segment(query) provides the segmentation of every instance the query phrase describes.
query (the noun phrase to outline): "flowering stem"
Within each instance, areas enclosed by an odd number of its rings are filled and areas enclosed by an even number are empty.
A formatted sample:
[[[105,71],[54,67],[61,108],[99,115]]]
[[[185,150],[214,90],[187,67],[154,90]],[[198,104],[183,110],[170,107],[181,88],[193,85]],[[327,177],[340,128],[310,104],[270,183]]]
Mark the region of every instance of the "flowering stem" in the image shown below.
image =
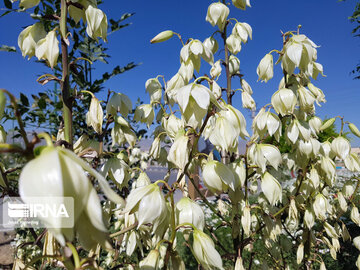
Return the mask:
[[[232,103],[231,84],[231,77],[229,67],[229,52],[228,48],[226,44],[227,34],[227,27],[228,21],[225,25],[224,30],[221,34],[222,38],[223,38],[225,53],[225,64],[224,62],[226,72],[227,84],[226,93],[227,91],[227,103],[231,105]]]
[[[73,255],[74,262],[75,266],[75,270],[76,269],[80,268],[80,262],[79,255],[76,249],[73,245],[72,243],[68,242],[66,244],[70,249]]]
[[[136,228],[138,226],[138,222],[137,221],[132,225],[131,225],[128,227],[127,227],[120,231],[116,232],[112,234],[110,234],[110,238],[113,238],[125,233],[131,230]]]
[[[65,140],[70,144],[71,148],[73,143],[72,120],[72,100],[70,92],[69,73],[68,45],[67,44],[66,39],[67,26],[66,28],[67,20],[67,5],[66,0],[61,0],[61,11],[60,26],[61,38],[62,60],[62,74],[61,87],[62,91],[63,111],[63,117],[65,132]]]

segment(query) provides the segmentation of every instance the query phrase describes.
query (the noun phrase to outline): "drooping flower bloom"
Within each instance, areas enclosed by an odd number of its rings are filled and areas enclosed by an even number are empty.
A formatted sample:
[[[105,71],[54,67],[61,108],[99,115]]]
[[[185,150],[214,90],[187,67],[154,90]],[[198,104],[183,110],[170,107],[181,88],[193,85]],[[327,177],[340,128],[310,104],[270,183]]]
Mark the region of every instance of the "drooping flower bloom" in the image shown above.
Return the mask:
[[[189,223],[193,224],[197,229],[202,230],[204,229],[205,223],[204,213],[200,206],[197,203],[186,197],[183,197],[176,205],[176,212],[177,222],[178,224]]]
[[[22,57],[28,56],[28,59],[35,55],[35,51],[37,42],[42,39],[46,36],[46,32],[42,23],[36,23],[33,25],[29,26],[23,30],[20,34],[18,38],[18,45],[22,53]]]
[[[214,3],[212,3],[208,8],[206,19],[206,21],[210,22],[212,26],[213,26],[217,25],[220,31],[223,31],[226,21],[230,11],[228,7],[225,4],[218,2]]]
[[[88,126],[92,126],[96,133],[100,134],[102,132],[103,116],[104,116],[103,113],[102,107],[100,102],[97,98],[93,97],[91,100],[90,106],[89,110],[86,115],[86,122]]]
[[[238,8],[244,10],[246,9],[246,6],[251,7],[250,2],[250,0],[232,0],[233,5]]]
[[[166,159],[171,162],[177,167],[181,170],[183,170],[188,162],[189,158],[189,151],[188,144],[189,140],[188,136],[179,131],[179,133],[169,151],[168,158]]]
[[[35,52],[36,57],[40,60],[47,60],[51,68],[52,68],[57,64],[57,60],[59,55],[59,42],[56,35],[56,30],[51,30],[53,31],[48,32],[46,36],[37,42]]]
[[[89,5],[86,9],[85,13],[87,25],[86,31],[89,36],[93,39],[97,40],[99,36],[100,37],[105,41],[107,41],[107,29],[108,25],[107,18],[106,14],[101,10],[91,5]]]

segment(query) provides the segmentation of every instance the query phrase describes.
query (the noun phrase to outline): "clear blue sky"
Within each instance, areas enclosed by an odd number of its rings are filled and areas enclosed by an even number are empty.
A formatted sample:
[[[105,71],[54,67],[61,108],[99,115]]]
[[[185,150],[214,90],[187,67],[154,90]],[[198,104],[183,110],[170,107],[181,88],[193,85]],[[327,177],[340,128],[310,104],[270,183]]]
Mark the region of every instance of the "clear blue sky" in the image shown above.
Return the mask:
[[[313,83],[324,91],[327,101],[321,108],[317,107],[317,111],[320,117],[342,115],[347,120],[356,124],[360,129],[360,80],[353,80],[350,72],[360,60],[359,53],[360,39],[352,36],[351,31],[354,26],[346,19],[352,14],[356,1],[339,2],[335,0],[306,0],[300,1],[278,0],[274,1],[264,0],[251,0],[252,8],[242,11],[232,7],[229,15],[239,21],[249,23],[253,29],[253,40],[244,46],[238,56],[241,62],[241,71],[254,90],[254,97],[259,107],[269,103],[271,96],[277,89],[281,71],[279,66],[275,66],[275,77],[266,84],[257,82],[256,67],[263,56],[272,49],[281,49],[282,41],[280,31],[296,30],[297,25],[302,24],[301,32],[305,34],[318,45],[318,62],[324,65],[325,78],[320,78]],[[106,84],[107,88],[127,94],[134,102],[138,96],[147,103],[149,98],[145,93],[145,81],[160,74],[169,79],[177,72],[179,65],[179,51],[182,45],[176,38],[160,44],[150,44],[149,40],[159,32],[170,29],[181,34],[185,40],[190,37],[203,40],[216,30],[205,19],[207,8],[211,1],[203,0],[184,0],[180,1],[150,0],[113,1],[105,0],[102,8],[109,18],[119,18],[124,12],[136,12],[129,20],[132,24],[109,37],[109,53],[112,57],[108,66],[100,63],[96,66],[98,74],[117,66],[133,61],[142,65],[111,80]],[[20,91],[29,95],[46,89],[35,82],[36,76],[46,71],[45,67],[35,63],[34,59],[27,61],[19,53],[15,54],[0,52],[1,62],[0,70],[1,86],[18,95]],[[17,45],[17,37],[21,30],[32,22],[28,15],[21,13],[8,15],[0,19],[0,44]],[[233,100],[236,106],[241,107],[241,99],[240,95]],[[210,68],[209,64],[203,63],[203,71],[208,73]],[[354,138],[353,145],[360,146],[360,140]],[[247,117],[251,114],[242,110]],[[214,55],[217,60],[220,55]]]

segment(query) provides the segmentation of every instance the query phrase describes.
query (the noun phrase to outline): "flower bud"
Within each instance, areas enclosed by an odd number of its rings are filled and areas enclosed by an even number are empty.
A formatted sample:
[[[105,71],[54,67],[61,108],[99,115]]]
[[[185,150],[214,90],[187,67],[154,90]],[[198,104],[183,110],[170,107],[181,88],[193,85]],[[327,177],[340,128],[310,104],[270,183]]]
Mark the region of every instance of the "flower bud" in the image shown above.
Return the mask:
[[[312,210],[310,209],[306,209],[304,215],[304,221],[307,227],[310,229],[314,226],[315,222],[315,216]]]
[[[350,213],[350,217],[353,222],[358,226],[360,226],[360,216],[358,208],[355,206],[353,206],[351,211]]]
[[[274,93],[271,99],[271,103],[277,113],[282,115],[283,116],[288,115],[293,113],[297,102],[297,99],[293,91],[289,89],[284,88],[279,90]]]
[[[348,140],[340,136],[339,136],[332,141],[331,146],[332,151],[341,159],[345,160],[346,157],[350,154],[351,146]]]
[[[226,191],[229,186],[234,192],[235,188],[235,179],[233,174],[231,170],[224,164],[220,162],[215,160],[210,160],[212,161],[209,161],[204,165],[202,169],[203,173],[203,180],[205,185],[213,192],[218,193],[222,193],[222,191]]]
[[[165,30],[167,31],[164,31],[160,33],[153,38],[151,39],[150,43],[158,43],[166,41],[173,37],[174,33],[174,32],[170,30]]]
[[[212,37],[211,37],[204,39],[203,45],[206,47],[214,54],[217,52],[218,48],[219,48],[218,43],[216,39]]]
[[[323,124],[320,128],[320,131],[322,131],[328,128],[333,125],[336,119],[337,118],[331,118],[329,119],[325,122]]]
[[[194,225],[197,229],[202,230],[204,229],[205,221],[204,213],[200,206],[197,203],[186,197],[183,197],[176,205],[176,210],[177,224],[179,225],[185,223],[190,223]]]
[[[275,205],[279,200],[281,203],[282,197],[282,189],[280,184],[270,173],[266,172],[264,173],[261,179],[261,188],[266,197],[271,205]]]
[[[223,269],[222,262],[222,260],[218,252],[216,251],[214,243],[210,237],[206,234],[200,230],[195,229],[193,235],[194,240],[193,241],[193,251],[194,255],[199,263],[204,267],[207,269],[214,269],[216,268]]]
[[[86,115],[86,122],[88,126],[92,126],[96,133],[100,134],[101,132],[102,134],[103,115],[103,112],[102,107],[100,102],[97,98],[93,97],[92,97],[90,105],[89,110]]]
[[[259,64],[257,68],[258,82],[259,80],[267,82],[269,80],[273,77],[273,56],[270,54],[266,54],[262,59]]]
[[[109,115],[116,116],[118,111],[119,112],[125,117],[132,111],[132,103],[130,99],[125,95],[121,93],[114,93],[108,102],[106,108],[106,114]]]
[[[151,145],[149,152],[149,155],[155,159],[155,160],[159,158],[160,156],[160,152],[161,148],[160,139],[159,137],[156,137]]]
[[[349,123],[348,128],[349,126],[350,131],[356,136],[360,138],[360,132],[358,128],[352,123]]]
[[[249,206],[245,206],[243,209],[243,212],[241,217],[241,221],[242,227],[246,236],[249,236],[251,231],[251,217],[250,208]]]
[[[347,156],[344,160],[345,165],[348,170],[355,172],[360,172],[360,161],[359,156],[355,153],[351,153],[351,154]]]
[[[253,91],[250,85],[243,79],[241,79],[241,83],[242,89],[251,95],[253,94]]]
[[[57,64],[57,60],[59,55],[59,42],[56,35],[56,30],[51,30],[53,31],[48,32],[46,36],[37,42],[35,52],[36,57],[40,60],[47,60],[51,68],[52,68]]]
[[[304,244],[302,243],[298,246],[297,253],[297,264],[301,264],[302,261],[304,256]]]
[[[107,30],[108,26],[107,17],[105,13],[101,10],[91,5],[90,5],[86,8],[85,15],[87,24],[86,31],[89,37],[96,40],[100,37],[106,42],[107,40]]]
[[[243,108],[249,109],[251,110],[255,110],[256,108],[256,104],[254,100],[251,95],[247,92],[246,91],[242,91],[242,100]]]
[[[315,98],[318,105],[320,105],[319,102],[326,102],[324,93],[320,89],[316,87],[311,83],[310,83],[307,85],[311,93],[312,93]]]
[[[206,21],[207,21],[213,26],[217,25],[221,32],[224,28],[225,24],[230,11],[228,7],[222,3],[218,2],[216,3],[212,3],[208,8],[206,17]]]
[[[244,10],[246,9],[246,6],[251,7],[250,2],[250,0],[232,0],[233,5],[238,8]]]
[[[18,45],[22,53],[22,57],[28,56],[28,59],[35,55],[35,51],[37,42],[42,39],[46,36],[46,31],[45,33],[44,27],[42,23],[35,23],[35,24],[28,27],[23,30],[20,34],[18,38]]]
[[[327,157],[322,157],[320,163],[321,168],[323,172],[324,172],[326,176],[325,180],[328,185],[331,186],[332,186],[335,179],[336,173],[336,166],[334,162],[331,158]]]
[[[181,170],[185,170],[184,169],[188,162],[189,156],[189,151],[188,144],[189,140],[188,136],[179,134],[175,139],[175,140],[169,151],[168,158],[167,158],[169,162],[171,162],[177,167]]]

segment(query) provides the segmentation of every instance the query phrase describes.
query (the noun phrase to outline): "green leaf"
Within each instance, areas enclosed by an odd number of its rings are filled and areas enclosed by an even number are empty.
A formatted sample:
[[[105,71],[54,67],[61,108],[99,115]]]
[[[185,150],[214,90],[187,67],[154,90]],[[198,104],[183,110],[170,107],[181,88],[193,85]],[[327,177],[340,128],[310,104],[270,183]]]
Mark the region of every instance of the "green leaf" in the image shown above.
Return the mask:
[[[6,8],[11,9],[12,9],[12,2],[9,0],[4,0],[4,4]]]
[[[20,93],[20,100],[22,104],[23,105],[27,107],[29,106],[29,101],[27,97],[22,93]]]
[[[0,51],[12,52],[16,52],[16,48],[14,46],[2,45],[0,47]]]

